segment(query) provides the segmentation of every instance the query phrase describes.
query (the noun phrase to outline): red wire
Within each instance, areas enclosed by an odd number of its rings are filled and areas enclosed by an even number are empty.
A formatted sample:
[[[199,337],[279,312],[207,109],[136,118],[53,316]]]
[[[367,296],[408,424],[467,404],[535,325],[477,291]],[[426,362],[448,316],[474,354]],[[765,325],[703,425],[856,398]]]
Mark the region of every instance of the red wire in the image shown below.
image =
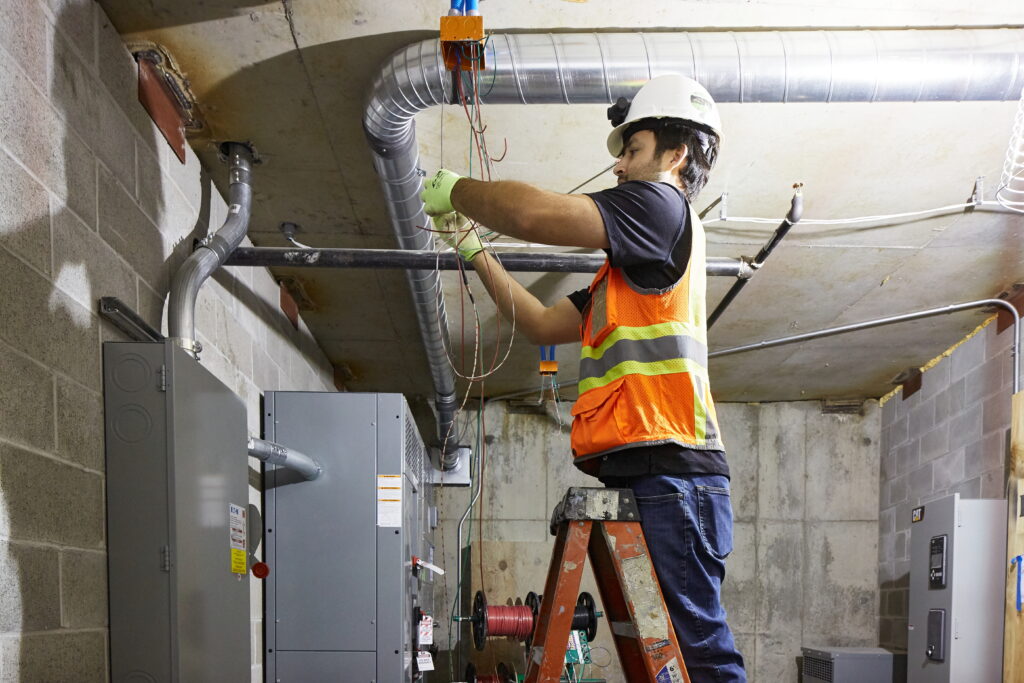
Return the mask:
[[[534,625],[534,615],[531,607],[525,605],[503,606],[487,606],[487,635],[497,637],[509,637],[518,641],[524,641],[532,634]]]

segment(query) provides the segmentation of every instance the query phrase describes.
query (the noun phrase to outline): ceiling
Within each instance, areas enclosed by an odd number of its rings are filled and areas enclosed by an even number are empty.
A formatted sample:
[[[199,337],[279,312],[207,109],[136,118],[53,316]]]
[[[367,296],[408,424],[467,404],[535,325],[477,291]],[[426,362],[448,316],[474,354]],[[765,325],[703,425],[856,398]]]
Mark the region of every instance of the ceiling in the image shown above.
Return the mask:
[[[445,2],[301,0],[268,3],[239,0],[99,0],[125,40],[150,40],[166,47],[187,74],[210,131],[190,142],[224,190],[213,140],[253,140],[264,161],[254,172],[255,208],[249,235],[256,246],[287,246],[277,227],[285,220],[301,225],[300,241],[322,247],[395,248],[395,242],[361,126],[363,103],[378,67],[396,48],[434,36]],[[725,135],[720,162],[695,206],[702,210],[725,192],[729,216],[781,217],[787,211],[793,182],[804,182],[806,220],[908,212],[967,201],[980,175],[989,200],[998,182],[1017,102],[856,104],[741,104],[721,106]],[[1024,219],[984,209],[934,218],[881,225],[798,225],[709,334],[712,350],[849,322],[995,295],[1024,278]],[[965,3],[955,0],[807,0],[796,2],[649,0],[624,12],[620,0],[481,0],[487,30],[512,31],[750,28],[961,26],[1024,25],[1024,5],[1017,0]],[[718,400],[783,400],[880,396],[903,369],[922,365],[974,328],[987,314],[973,312],[718,359],[710,367]],[[295,277],[313,305],[302,313],[331,362],[348,374],[348,389],[432,395],[432,384],[402,271],[278,269],[276,275]],[[611,163],[603,143],[609,127],[602,106],[484,106],[490,148],[509,150],[497,169],[500,176],[566,192]],[[536,349],[519,337],[509,346],[509,323],[499,323],[480,286],[476,287],[485,362],[509,357],[485,383],[489,396],[539,386]],[[416,120],[422,167],[468,170],[468,128],[461,109],[424,111]],[[711,256],[754,255],[775,226],[715,221],[717,206],[706,217]],[[460,306],[458,279],[450,272],[444,277],[454,361],[472,357],[473,325],[473,309]],[[521,274],[519,279],[549,303],[590,281],[588,275]],[[575,379],[577,346],[559,348],[563,384]],[[708,298],[712,308],[732,282],[726,278],[710,278]],[[582,189],[596,190],[613,184],[608,172]]]

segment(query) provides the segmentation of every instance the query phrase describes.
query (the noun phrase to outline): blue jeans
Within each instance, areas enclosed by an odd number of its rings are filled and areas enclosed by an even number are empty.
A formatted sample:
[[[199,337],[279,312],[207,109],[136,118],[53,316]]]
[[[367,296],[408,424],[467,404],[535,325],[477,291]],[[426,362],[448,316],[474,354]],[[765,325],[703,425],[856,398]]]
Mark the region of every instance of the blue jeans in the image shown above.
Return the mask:
[[[728,479],[720,475],[643,475],[634,477],[602,478],[606,486],[632,489],[639,507],[642,526],[649,551],[682,651],[692,683],[746,683],[746,676],[742,656],[738,652],[720,600],[722,582],[725,575],[725,559],[732,550],[733,522]]]

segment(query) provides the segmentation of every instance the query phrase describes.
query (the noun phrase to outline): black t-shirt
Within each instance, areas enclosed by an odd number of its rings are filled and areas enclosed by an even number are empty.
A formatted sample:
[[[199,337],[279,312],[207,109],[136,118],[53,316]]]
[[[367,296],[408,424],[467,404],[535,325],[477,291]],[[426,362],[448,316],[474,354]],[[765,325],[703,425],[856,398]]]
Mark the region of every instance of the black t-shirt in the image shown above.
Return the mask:
[[[680,190],[670,184],[644,181],[630,181],[611,189],[588,194],[595,202],[602,216],[610,246],[605,251],[612,266],[622,268],[627,278],[641,288],[664,289],[676,283],[684,274],[690,258],[692,238],[688,203]],[[655,474],[719,474],[730,476],[725,453],[719,450],[698,450],[668,444],[655,446],[640,446],[602,456],[596,464],[581,463],[584,470],[601,478]],[[568,297],[581,313],[591,298],[587,288],[572,293]]]

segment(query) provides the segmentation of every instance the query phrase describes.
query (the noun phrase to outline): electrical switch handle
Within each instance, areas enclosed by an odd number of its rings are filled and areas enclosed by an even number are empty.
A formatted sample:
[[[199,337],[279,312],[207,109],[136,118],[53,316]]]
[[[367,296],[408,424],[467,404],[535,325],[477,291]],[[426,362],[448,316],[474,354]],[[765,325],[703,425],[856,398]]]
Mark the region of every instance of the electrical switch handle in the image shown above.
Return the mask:
[[[412,563],[414,568],[421,567],[441,576],[445,575],[445,571],[441,568],[416,556],[412,556]]]

